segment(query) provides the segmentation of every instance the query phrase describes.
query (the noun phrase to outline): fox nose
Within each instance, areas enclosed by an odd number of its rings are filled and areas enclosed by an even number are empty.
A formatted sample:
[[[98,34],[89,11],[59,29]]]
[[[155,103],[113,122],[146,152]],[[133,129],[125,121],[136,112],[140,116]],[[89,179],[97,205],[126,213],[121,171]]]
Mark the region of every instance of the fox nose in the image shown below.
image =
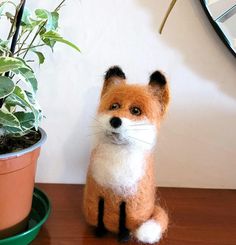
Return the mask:
[[[112,117],[110,120],[110,124],[113,128],[117,128],[121,126],[122,122],[120,118],[118,117]]]

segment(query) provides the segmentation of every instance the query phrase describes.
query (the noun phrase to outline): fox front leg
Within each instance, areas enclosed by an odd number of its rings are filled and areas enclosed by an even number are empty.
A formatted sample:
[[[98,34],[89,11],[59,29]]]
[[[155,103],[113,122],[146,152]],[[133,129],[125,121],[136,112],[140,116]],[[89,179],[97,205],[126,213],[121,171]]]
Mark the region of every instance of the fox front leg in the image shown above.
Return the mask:
[[[101,198],[99,200],[98,206],[98,210],[97,225],[95,230],[95,234],[97,237],[101,237],[105,235],[107,232],[106,228],[105,227],[103,219],[104,215],[104,200],[105,199]]]
[[[92,181],[88,181],[84,191],[84,201],[83,205],[84,209],[84,213],[86,221],[91,225],[96,227],[95,230],[95,235],[99,237],[103,236],[106,232],[106,229],[104,223],[104,207],[105,203],[104,198],[102,198],[96,190],[96,189],[97,188],[93,189],[94,184],[90,182]]]
[[[123,201],[120,205],[119,222],[119,226],[118,241],[122,242],[126,242],[130,240],[130,231],[127,229],[126,224],[126,203],[124,202]]]

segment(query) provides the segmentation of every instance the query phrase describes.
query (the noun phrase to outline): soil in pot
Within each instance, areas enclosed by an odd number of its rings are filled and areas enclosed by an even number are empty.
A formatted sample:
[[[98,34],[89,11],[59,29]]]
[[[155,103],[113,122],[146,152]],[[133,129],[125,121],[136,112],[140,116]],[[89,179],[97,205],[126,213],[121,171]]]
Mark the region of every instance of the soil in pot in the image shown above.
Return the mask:
[[[29,147],[33,145],[39,141],[41,137],[41,135],[39,131],[32,131],[27,134],[23,136],[14,136],[8,135],[1,137],[0,138],[0,155],[3,154],[15,152],[22,150]]]

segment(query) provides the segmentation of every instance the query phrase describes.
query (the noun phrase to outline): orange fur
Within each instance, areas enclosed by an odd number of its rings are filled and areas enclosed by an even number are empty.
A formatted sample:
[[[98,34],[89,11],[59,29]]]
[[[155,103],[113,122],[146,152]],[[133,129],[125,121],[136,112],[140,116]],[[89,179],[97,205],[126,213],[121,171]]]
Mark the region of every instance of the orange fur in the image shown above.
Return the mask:
[[[134,120],[140,120],[146,117],[152,122],[159,124],[161,120],[162,112],[161,106],[154,93],[152,93],[152,89],[147,86],[137,85],[131,85],[121,83],[123,84],[115,85],[110,88],[104,96],[102,96],[100,104],[98,109],[98,113],[104,113],[111,114],[114,116],[125,117]],[[131,105],[140,107],[143,113],[139,118],[130,114],[128,109]],[[108,111],[109,106],[113,103],[118,103],[122,105],[121,109],[118,111]]]

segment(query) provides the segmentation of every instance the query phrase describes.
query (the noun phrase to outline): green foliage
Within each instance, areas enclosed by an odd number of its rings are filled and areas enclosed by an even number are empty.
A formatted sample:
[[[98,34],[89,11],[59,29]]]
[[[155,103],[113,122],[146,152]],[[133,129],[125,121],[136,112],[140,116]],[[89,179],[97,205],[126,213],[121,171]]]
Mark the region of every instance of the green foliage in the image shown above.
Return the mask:
[[[33,71],[26,68],[18,68],[20,69],[15,69],[11,71],[16,74],[21,75],[21,80],[25,82],[30,85],[30,86],[34,93],[36,93],[38,88],[38,83],[35,76]]]
[[[10,79],[8,77],[0,76],[0,99],[4,98],[10,94],[14,91],[14,86],[15,88],[14,82]]]
[[[42,52],[38,51],[34,51],[33,49],[33,52],[38,56],[38,60],[39,64],[43,64],[45,60],[45,57]]]
[[[55,42],[59,42],[64,43],[71,47],[80,52],[80,50],[77,46],[60,36],[60,34],[59,34],[55,31],[51,31],[53,30],[46,32],[45,33],[41,35],[42,40],[44,41],[45,39],[50,40]]]
[[[12,70],[21,68],[25,68],[27,69],[28,67],[26,63],[22,60],[18,58],[15,58],[3,56],[1,57],[0,58],[0,73],[4,73]]]
[[[6,18],[10,21],[11,25],[8,36],[6,40],[0,38],[0,131],[5,132],[5,135],[24,135],[33,129],[37,130],[42,118],[42,112],[35,97],[38,89],[38,82],[31,66],[33,61],[41,65],[45,62],[45,56],[43,52],[46,46],[53,50],[56,43],[62,43],[78,51],[81,51],[76,45],[62,37],[59,33],[58,30],[60,16],[59,11],[65,0],[64,0],[52,11],[44,9],[37,9],[33,11],[27,8],[24,9],[20,29],[19,35],[16,46],[16,51],[11,54],[9,47],[16,28],[16,17],[23,1],[19,0],[20,4],[16,5],[13,1],[6,1],[8,0],[0,2],[0,24],[1,22],[1,18]],[[7,11],[6,12],[8,4],[13,6],[15,10],[14,14]],[[29,53],[33,53],[36,60],[32,60],[32,55],[29,61],[28,57]]]
[[[13,114],[8,112],[9,111],[5,111],[2,109],[0,109],[0,123],[5,126],[16,128],[19,128],[20,126],[20,124],[18,120]]]

